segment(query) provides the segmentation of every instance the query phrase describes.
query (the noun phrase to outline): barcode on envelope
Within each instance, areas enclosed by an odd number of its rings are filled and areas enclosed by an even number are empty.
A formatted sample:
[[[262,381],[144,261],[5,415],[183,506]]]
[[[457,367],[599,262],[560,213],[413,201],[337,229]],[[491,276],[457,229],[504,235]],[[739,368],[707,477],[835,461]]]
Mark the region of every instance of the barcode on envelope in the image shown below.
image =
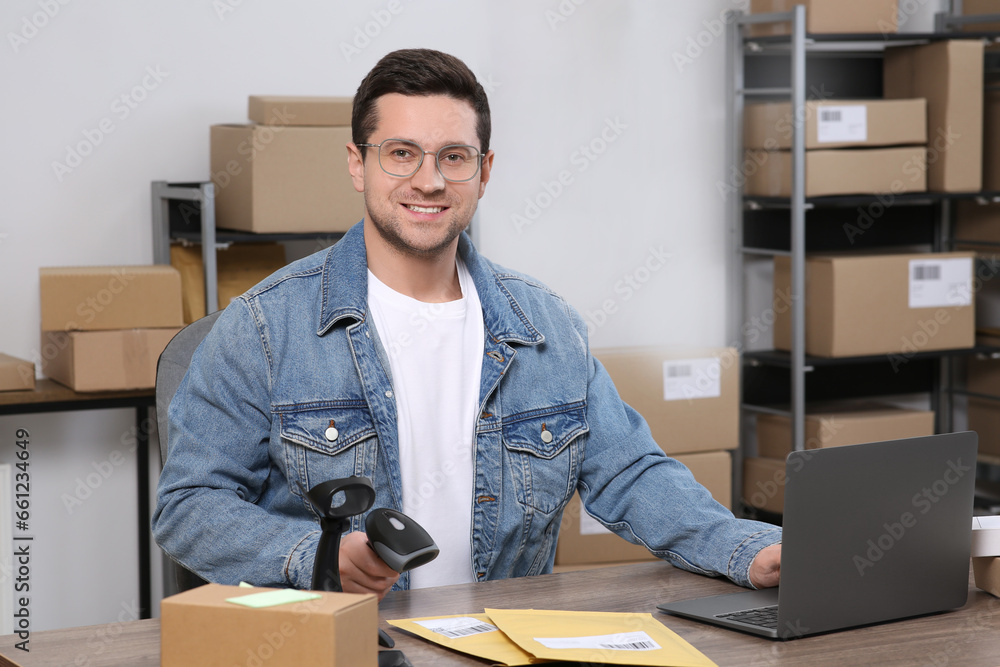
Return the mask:
[[[630,650],[634,651],[653,650],[660,648],[655,642],[635,642],[620,644],[601,644],[600,647],[612,650]]]
[[[434,631],[449,638],[459,638],[494,631],[498,628],[488,624],[480,624],[478,625],[469,627],[452,629],[438,629]]]
[[[936,264],[934,265],[922,265],[918,264],[913,267],[914,271],[913,280],[941,280],[941,266]]]

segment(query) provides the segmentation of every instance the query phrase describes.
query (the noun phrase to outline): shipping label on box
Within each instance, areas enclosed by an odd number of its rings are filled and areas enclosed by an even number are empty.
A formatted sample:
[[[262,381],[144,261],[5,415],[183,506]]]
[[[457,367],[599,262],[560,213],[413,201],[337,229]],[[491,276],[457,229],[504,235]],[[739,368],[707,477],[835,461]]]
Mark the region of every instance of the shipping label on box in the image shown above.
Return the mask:
[[[710,398],[717,398],[721,396],[721,362],[717,357],[664,361],[663,365],[664,373],[664,401]]]
[[[972,257],[962,257],[960,258],[940,259],[930,258],[909,260],[909,308],[959,307],[971,305],[973,292],[972,279]]]
[[[868,140],[867,106],[863,105],[838,105],[824,107],[819,110],[817,125],[817,142],[827,144],[832,143],[855,142],[862,143]]]

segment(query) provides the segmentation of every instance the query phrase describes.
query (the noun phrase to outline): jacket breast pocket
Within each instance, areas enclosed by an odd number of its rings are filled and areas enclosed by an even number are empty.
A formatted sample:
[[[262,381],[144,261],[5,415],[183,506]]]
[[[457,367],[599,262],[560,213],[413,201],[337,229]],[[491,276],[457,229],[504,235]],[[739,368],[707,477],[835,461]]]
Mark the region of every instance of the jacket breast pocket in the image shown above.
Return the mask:
[[[502,428],[502,437],[518,500],[522,504],[550,514],[567,502],[574,490],[579,473],[581,454],[578,438],[588,431],[584,406],[561,407],[533,411],[505,418]]]
[[[301,498],[301,487],[307,489],[325,481],[357,475],[371,475],[370,468],[374,467],[376,430],[370,413],[366,405],[360,401],[325,405],[292,406],[278,411],[282,444],[291,492]]]

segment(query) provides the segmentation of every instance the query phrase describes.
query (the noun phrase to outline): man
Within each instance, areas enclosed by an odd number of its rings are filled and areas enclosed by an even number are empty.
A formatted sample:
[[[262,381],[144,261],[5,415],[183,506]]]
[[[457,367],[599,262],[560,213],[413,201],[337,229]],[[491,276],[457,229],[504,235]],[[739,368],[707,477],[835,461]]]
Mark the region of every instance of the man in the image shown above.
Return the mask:
[[[462,61],[433,50],[403,50],[386,55],[366,77],[355,96],[347,163],[356,189],[364,193],[365,217],[335,246],[287,266],[229,305],[197,352],[170,408],[170,451],[160,481],[152,528],[159,544],[178,562],[213,582],[309,588],[318,537],[317,517],[300,492],[326,480],[360,475],[373,479],[377,505],[400,509],[427,528],[442,549],[437,561],[399,576],[368,549],[359,516],[341,545],[340,564],[344,590],[384,595],[393,586],[408,588],[550,572],[561,513],[576,489],[589,512],[610,529],[677,566],[706,574],[721,574],[744,586],[776,586],[780,570],[780,529],[732,517],[678,462],[663,455],[641,417],[621,401],[604,369],[589,353],[585,323],[561,298],[528,277],[497,266],[479,255],[464,234],[493,170],[488,101],[482,88]]]

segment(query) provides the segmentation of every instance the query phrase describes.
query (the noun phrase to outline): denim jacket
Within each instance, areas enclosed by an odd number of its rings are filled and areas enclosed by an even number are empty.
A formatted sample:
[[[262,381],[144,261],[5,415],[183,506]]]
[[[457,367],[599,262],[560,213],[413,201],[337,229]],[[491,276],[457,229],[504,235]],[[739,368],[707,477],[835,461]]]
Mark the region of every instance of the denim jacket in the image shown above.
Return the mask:
[[[395,399],[389,363],[368,311],[365,243],[360,222],[335,246],[288,265],[231,303],[198,349],[169,409],[170,451],[160,478],[152,526],[157,543],[176,561],[212,582],[309,588],[319,533],[318,517],[300,491],[327,480],[358,475],[372,479],[376,492],[375,507],[401,508]],[[723,575],[747,587],[749,564],[760,549],[780,540],[780,528],[733,517],[680,463],[662,454],[642,417],[622,401],[606,371],[589,352],[585,322],[564,300],[533,279],[500,267],[480,256],[464,234],[458,250],[473,278],[483,309],[485,341],[474,448],[471,546],[473,571],[478,581],[551,572],[562,511],[577,490],[587,511],[616,534],[681,568],[709,575]],[[403,573],[395,587],[408,588],[409,576]],[[363,517],[353,518],[351,530],[363,529]],[[326,437],[329,426],[335,425],[336,438]]]

